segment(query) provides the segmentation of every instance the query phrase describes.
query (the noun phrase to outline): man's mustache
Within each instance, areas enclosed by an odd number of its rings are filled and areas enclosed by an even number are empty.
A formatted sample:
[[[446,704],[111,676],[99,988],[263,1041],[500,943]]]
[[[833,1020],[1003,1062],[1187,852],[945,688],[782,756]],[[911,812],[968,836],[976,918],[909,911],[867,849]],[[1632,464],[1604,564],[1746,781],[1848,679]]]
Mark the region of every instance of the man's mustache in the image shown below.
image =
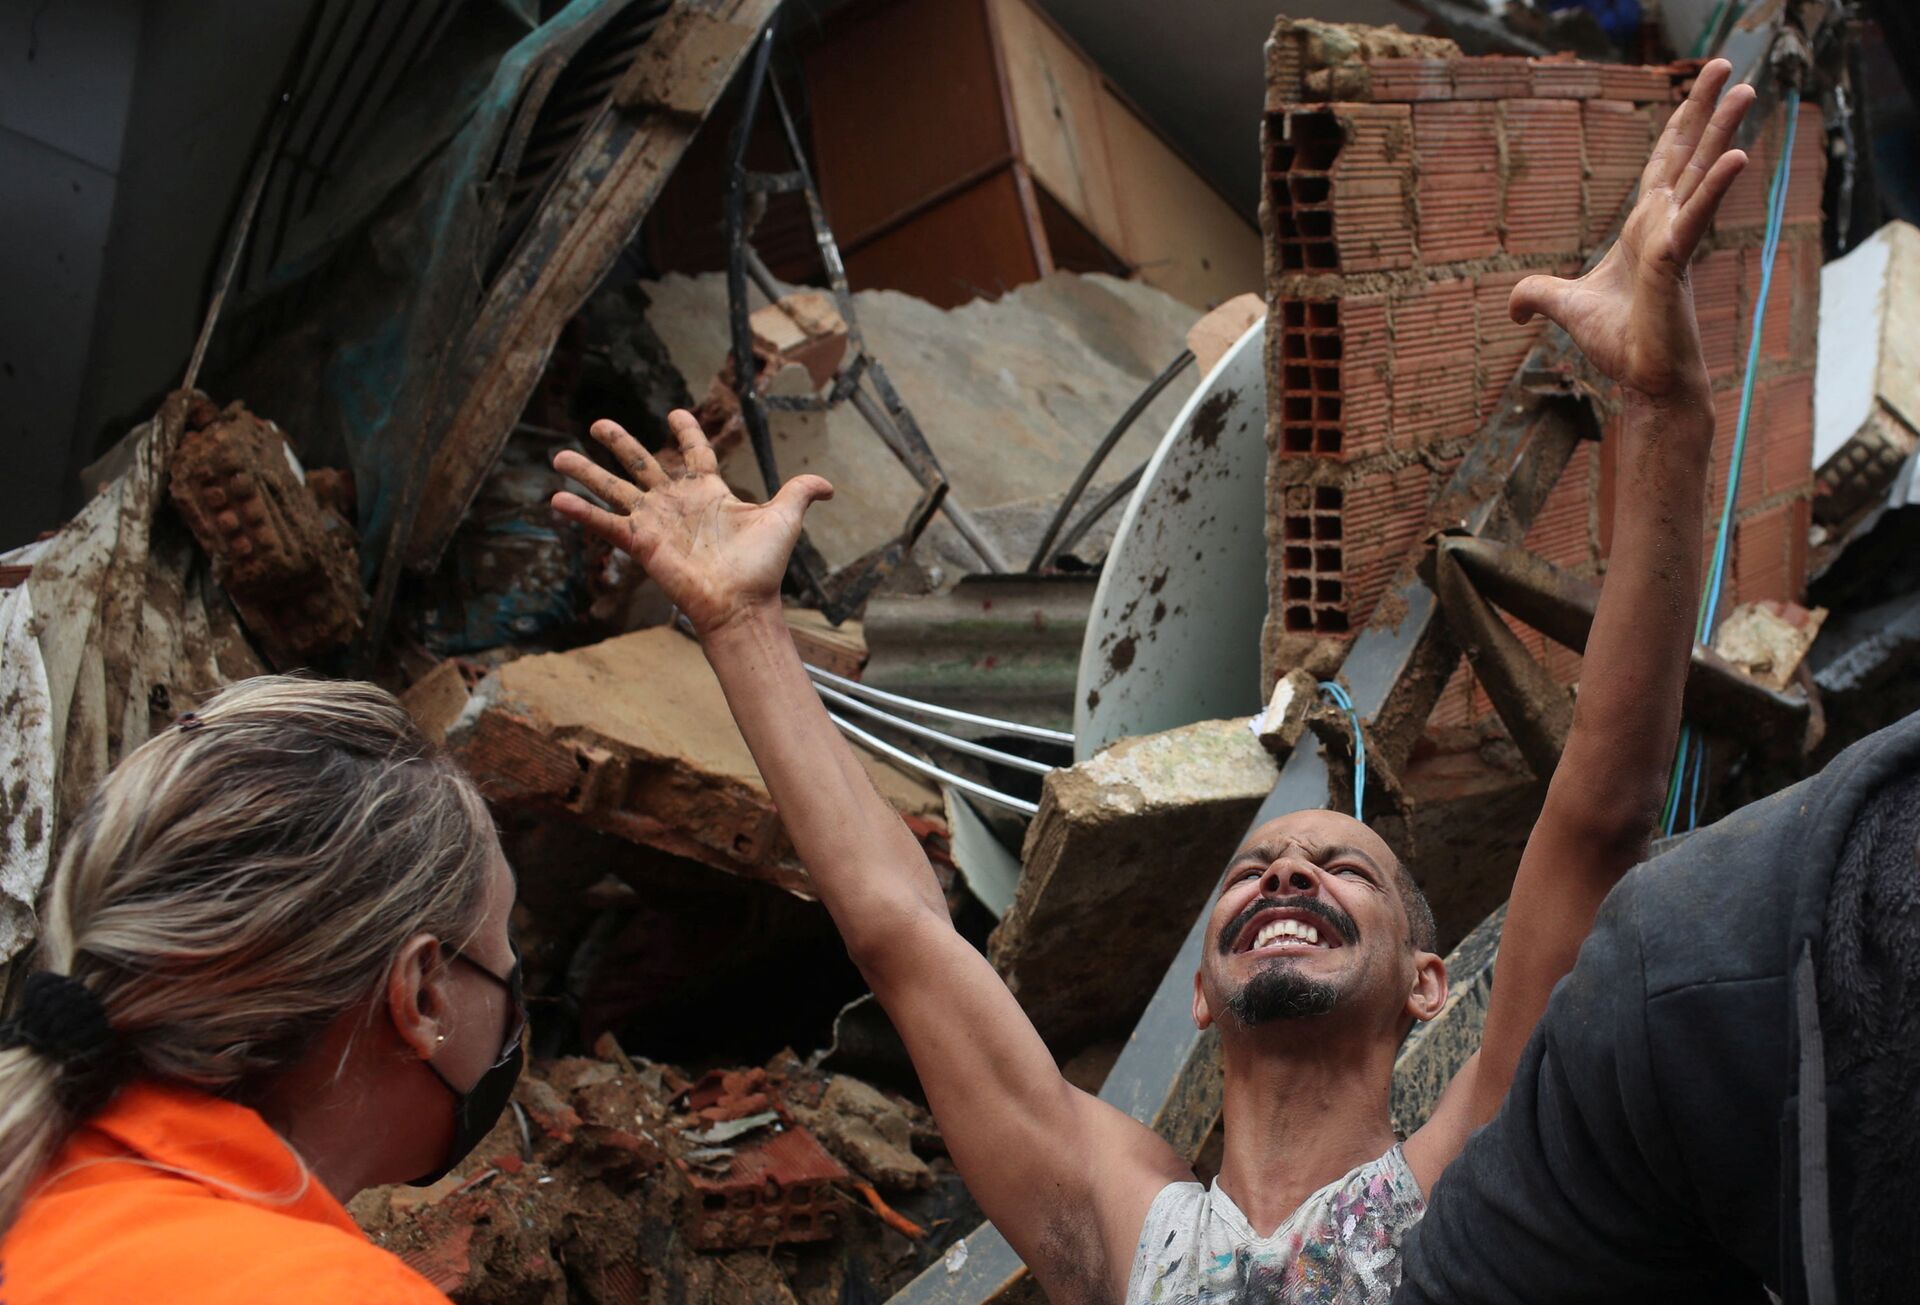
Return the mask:
[[[1357,942],[1357,927],[1351,917],[1339,908],[1316,897],[1292,896],[1279,898],[1269,897],[1257,899],[1221,928],[1218,944],[1221,954],[1231,954],[1235,942],[1244,928],[1260,913],[1273,909],[1294,910],[1313,916],[1338,934],[1348,946]]]

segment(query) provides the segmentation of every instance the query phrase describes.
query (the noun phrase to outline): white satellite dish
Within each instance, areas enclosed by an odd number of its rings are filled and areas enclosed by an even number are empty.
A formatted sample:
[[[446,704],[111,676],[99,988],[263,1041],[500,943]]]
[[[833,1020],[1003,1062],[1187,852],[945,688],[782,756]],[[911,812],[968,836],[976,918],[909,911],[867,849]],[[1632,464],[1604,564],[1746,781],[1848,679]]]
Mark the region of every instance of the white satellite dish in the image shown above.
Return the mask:
[[[1082,761],[1117,739],[1170,729],[1202,720],[1254,715],[1260,708],[1260,637],[1267,606],[1264,318],[1249,328],[1197,387],[1150,461],[1123,515],[1096,589],[1082,647],[1074,709],[1075,758]]]

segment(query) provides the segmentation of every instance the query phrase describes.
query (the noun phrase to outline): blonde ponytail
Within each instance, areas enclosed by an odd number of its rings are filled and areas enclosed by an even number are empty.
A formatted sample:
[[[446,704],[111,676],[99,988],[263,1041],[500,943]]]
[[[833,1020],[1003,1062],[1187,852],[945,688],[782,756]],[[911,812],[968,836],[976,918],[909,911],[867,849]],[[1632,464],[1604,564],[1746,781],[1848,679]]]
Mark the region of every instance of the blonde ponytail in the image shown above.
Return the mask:
[[[477,926],[488,869],[499,852],[490,817],[473,783],[422,736],[392,695],[370,684],[265,676],[235,684],[127,757],[89,802],[72,827],[47,895],[36,967],[85,987],[110,1026],[118,1082],[137,1075],[192,1086],[245,1102],[302,1057],[323,1030],[375,991],[400,945],[419,932],[462,941]],[[0,1050],[0,1234],[10,1227],[35,1180],[101,1095],[97,1066],[88,1066],[84,1085],[61,1057],[31,1044]]]

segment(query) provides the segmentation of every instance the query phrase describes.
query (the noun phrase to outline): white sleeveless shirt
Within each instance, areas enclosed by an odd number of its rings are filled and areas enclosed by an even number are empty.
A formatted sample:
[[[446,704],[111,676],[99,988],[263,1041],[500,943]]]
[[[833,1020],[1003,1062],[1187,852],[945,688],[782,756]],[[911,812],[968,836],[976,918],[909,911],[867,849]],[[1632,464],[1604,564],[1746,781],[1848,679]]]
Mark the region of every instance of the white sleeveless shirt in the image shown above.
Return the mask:
[[[1234,1202],[1216,1184],[1174,1183],[1159,1191],[1146,1217],[1129,1281],[1126,1305],[1386,1305],[1401,1276],[1400,1246],[1405,1233],[1425,1212],[1423,1196],[1398,1143],[1386,1153],[1314,1193],[1268,1237],[1258,1237]]]

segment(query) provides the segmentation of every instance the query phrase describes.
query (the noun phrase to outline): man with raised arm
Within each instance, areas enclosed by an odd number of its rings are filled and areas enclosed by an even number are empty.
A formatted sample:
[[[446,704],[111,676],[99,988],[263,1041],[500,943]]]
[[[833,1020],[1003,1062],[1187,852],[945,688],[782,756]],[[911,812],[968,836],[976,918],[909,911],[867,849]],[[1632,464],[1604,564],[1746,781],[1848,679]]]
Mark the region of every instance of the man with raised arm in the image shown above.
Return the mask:
[[[762,507],[738,500],[718,477],[715,456],[689,413],[671,416],[686,466],[674,476],[615,424],[602,421],[592,431],[632,476],[624,481],[569,451],[554,464],[612,508],[562,492],[554,507],[633,556],[691,620],[821,900],[906,1045],[956,1165],[974,1196],[1056,1302],[1384,1302],[1400,1278],[1399,1247],[1433,1185],[1473,1130],[1495,1114],[1553,985],[1571,966],[1604,895],[1646,848],[1677,733],[1699,581],[1703,496],[1714,417],[1687,280],[1688,261],[1745,156],[1727,146],[1753,95],[1714,60],[1661,135],[1621,238],[1594,271],[1575,282],[1533,275],[1514,289],[1511,314],[1556,321],[1624,395],[1613,553],[1586,655],[1575,720],[1515,881],[1480,1052],[1460,1070],[1425,1126],[1401,1143],[1388,1122],[1394,1054],[1409,1026],[1439,1011],[1447,986],[1428,908],[1395,853],[1364,824],[1329,810],[1298,811],[1256,829],[1228,868],[1215,897],[1193,1001],[1196,1024],[1219,1027],[1225,1072],[1225,1155],[1216,1184],[1202,1189],[1182,1156],[1141,1123],[1069,1084],[1003,981],[957,932],[919,843],[874,788],[818,701],[781,617],[778,589],[808,505],[833,491],[820,477],[796,476]]]

